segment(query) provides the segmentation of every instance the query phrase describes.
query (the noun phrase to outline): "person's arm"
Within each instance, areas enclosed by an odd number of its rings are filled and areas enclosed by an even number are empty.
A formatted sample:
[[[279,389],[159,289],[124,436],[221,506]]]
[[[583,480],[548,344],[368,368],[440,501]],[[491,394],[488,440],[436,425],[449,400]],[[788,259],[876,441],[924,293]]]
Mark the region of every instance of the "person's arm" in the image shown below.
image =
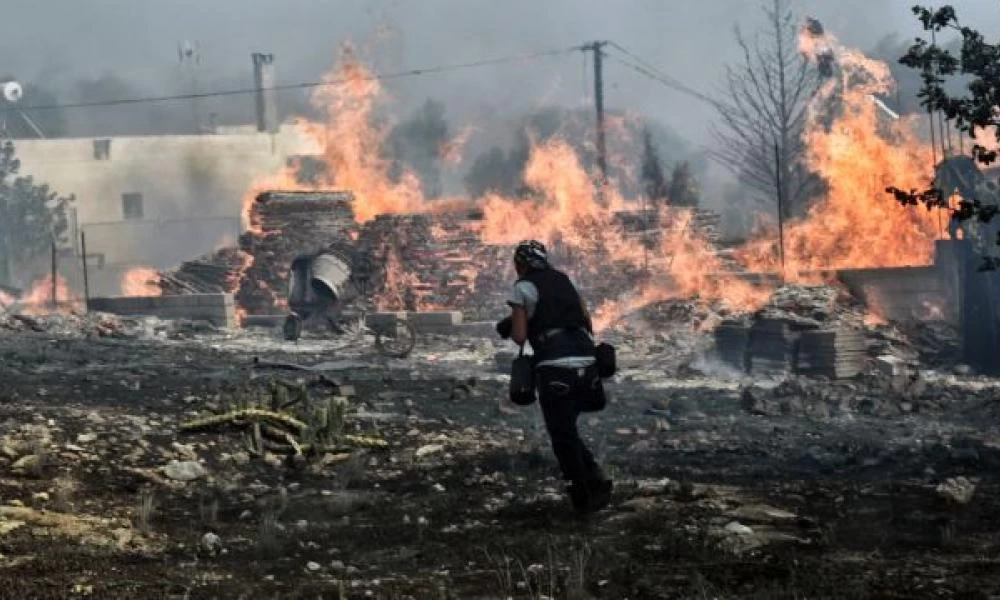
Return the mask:
[[[586,328],[588,332],[592,335],[594,334],[592,317],[588,309],[585,300],[581,299],[581,307],[586,324]]]
[[[524,344],[527,339],[528,329],[528,319],[526,309],[522,306],[513,306],[511,315],[513,327],[512,326],[511,339],[520,346]]]
[[[510,338],[519,345],[523,345],[526,341],[528,336],[528,321],[538,301],[538,292],[533,284],[520,280],[513,288],[507,303],[511,308],[511,315],[505,321],[509,320]]]

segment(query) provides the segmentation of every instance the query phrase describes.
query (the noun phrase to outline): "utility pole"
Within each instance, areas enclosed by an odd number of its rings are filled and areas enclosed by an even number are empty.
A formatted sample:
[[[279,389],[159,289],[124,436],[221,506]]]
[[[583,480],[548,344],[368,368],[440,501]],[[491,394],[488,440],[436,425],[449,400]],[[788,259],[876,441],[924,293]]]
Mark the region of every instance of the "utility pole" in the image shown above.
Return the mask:
[[[596,115],[596,136],[597,164],[599,173],[598,190],[598,199],[603,205],[604,199],[604,188],[608,181],[608,174],[606,148],[606,138],[604,112],[603,59],[602,48],[609,42],[603,41],[595,41],[583,46],[583,50],[593,52],[594,77],[594,95]]]
[[[8,218],[8,208],[6,198],[0,194],[0,285],[11,285],[11,263],[9,254],[9,250],[11,246],[9,239],[11,229]]]
[[[178,56],[182,78],[187,73],[189,93],[192,95],[191,101],[191,105],[194,133],[199,134],[203,133],[201,129],[199,101],[197,97],[199,85],[198,80],[198,69],[200,65],[200,49],[197,41],[194,42],[185,40],[178,45]]]
[[[775,176],[777,197],[778,237],[778,247],[780,266],[780,281],[784,286],[786,274],[784,243],[784,211],[783,184],[781,160],[782,153],[779,144],[776,140],[774,146],[774,151],[776,166]]]

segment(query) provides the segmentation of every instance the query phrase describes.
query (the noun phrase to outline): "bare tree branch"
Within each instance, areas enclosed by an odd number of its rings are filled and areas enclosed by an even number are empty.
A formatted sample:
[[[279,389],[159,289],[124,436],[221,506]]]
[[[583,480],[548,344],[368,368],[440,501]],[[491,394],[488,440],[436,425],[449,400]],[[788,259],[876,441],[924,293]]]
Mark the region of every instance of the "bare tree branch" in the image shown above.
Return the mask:
[[[772,203],[778,194],[776,174],[780,172],[785,217],[804,213],[819,180],[803,164],[805,147],[802,136],[809,117],[808,104],[822,83],[817,71],[798,49],[798,28],[788,0],[770,0],[762,9],[768,25],[752,39],[746,38],[737,26],[733,33],[741,52],[741,61],[727,68],[720,99],[716,104],[719,121],[711,130],[719,149],[710,154],[739,178],[742,183]],[[775,144],[780,155],[775,159]]]

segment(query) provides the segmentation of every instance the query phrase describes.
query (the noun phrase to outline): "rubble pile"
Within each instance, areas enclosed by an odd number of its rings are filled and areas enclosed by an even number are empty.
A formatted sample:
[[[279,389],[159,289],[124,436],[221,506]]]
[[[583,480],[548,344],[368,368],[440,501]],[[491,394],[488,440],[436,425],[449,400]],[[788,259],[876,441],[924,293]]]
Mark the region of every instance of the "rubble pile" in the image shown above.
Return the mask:
[[[788,415],[816,417],[821,418],[851,414],[861,414],[886,417],[925,412],[930,413],[949,410],[961,405],[963,410],[969,407],[992,407],[998,390],[995,384],[986,384],[973,379],[932,373],[909,368],[894,374],[875,369],[849,381],[824,381],[799,377],[786,379],[776,384],[758,382],[744,386],[740,389],[743,409],[753,414],[771,416]]]
[[[879,324],[867,329],[869,349],[875,355],[893,355],[909,361],[919,361],[928,367],[952,366],[961,354],[960,334],[956,325],[943,321],[916,321],[905,323]]]
[[[861,330],[866,312],[864,304],[841,286],[831,285],[785,285],[776,289],[766,305],[748,317],[752,320],[766,319],[794,324],[798,329],[811,329],[844,327]]]
[[[112,314],[93,311],[85,314],[73,312],[38,315],[29,315],[0,311],[0,336],[5,332],[29,332],[40,333],[61,338],[80,339],[110,338],[117,339],[189,339],[199,334],[218,333],[218,328],[206,321],[196,321],[184,319],[165,320],[150,316],[130,318]]]
[[[959,354],[958,333],[954,325],[939,321],[917,321],[905,323],[871,325],[867,323],[865,306],[841,287],[825,286],[785,286],[777,289],[767,305],[755,312],[726,319],[714,332],[716,354],[726,363],[751,372],[769,374],[792,372],[835,379],[850,378],[864,371],[869,359],[882,355],[895,356],[907,361],[921,361],[930,366],[953,364]]]
[[[786,285],[777,289],[765,306],[755,312],[726,320],[715,330],[716,352],[726,363],[753,373],[768,375],[792,372],[829,377],[835,379],[852,377],[863,370],[868,356],[865,338],[862,332],[864,325],[864,310],[862,304],[841,288],[827,285],[808,286]]]

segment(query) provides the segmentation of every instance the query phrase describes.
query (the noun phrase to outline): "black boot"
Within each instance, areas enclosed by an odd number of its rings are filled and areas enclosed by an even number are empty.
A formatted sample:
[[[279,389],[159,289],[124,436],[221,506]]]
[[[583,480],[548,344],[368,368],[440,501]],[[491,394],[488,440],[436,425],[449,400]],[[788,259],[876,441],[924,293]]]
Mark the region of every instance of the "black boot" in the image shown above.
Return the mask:
[[[572,481],[568,489],[568,494],[572,505],[575,511],[582,514],[588,512],[588,508],[590,504],[590,494],[589,487],[586,483],[579,481]]]
[[[613,484],[611,480],[601,479],[587,482],[576,481],[572,482],[569,488],[569,495],[574,509],[581,514],[597,512],[607,507],[610,503]]]
[[[610,504],[613,487],[613,482],[609,479],[603,479],[592,482],[589,491],[589,510],[593,512],[599,511],[605,508]]]

